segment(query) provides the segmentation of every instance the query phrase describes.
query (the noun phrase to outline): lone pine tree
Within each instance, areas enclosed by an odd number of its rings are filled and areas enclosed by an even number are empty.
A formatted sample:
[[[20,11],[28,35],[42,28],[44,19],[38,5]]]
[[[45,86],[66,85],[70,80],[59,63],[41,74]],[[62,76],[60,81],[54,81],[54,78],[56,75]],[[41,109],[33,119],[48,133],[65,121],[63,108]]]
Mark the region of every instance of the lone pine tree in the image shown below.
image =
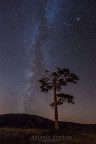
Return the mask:
[[[46,73],[44,77],[41,79],[39,81],[41,85],[40,87],[42,92],[48,92],[49,90],[53,90],[54,94],[54,102],[53,102],[49,105],[54,108],[55,125],[55,129],[58,129],[59,128],[58,121],[58,111],[57,106],[63,104],[65,102],[71,103],[74,104],[73,99],[74,97],[68,94],[62,93],[61,91],[62,87],[67,85],[68,83],[72,83],[76,84],[79,79],[80,78],[73,73],[72,74],[68,68],[56,68],[58,69],[54,72],[48,71],[46,69],[45,73]]]

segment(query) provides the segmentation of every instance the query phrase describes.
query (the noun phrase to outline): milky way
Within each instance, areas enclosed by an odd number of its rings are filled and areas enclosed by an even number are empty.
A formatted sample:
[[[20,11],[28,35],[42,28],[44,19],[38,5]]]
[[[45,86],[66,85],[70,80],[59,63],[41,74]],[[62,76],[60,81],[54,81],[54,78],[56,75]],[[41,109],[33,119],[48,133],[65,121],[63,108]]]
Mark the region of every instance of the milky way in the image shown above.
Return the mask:
[[[64,88],[65,91],[75,96],[75,104],[71,105],[65,104],[59,108],[59,120],[73,121],[87,123],[96,123],[95,108],[96,110],[96,75],[96,27],[96,1],[94,0],[56,0],[1,0],[0,3],[0,113],[26,113],[35,114],[47,117],[53,119],[53,110],[49,108],[49,104],[53,99],[51,91],[49,94],[44,94],[40,92],[39,84],[38,80],[44,75],[44,69],[54,70],[58,67],[68,67],[71,71],[75,73],[80,77],[80,80],[76,86],[70,84],[68,87]]]

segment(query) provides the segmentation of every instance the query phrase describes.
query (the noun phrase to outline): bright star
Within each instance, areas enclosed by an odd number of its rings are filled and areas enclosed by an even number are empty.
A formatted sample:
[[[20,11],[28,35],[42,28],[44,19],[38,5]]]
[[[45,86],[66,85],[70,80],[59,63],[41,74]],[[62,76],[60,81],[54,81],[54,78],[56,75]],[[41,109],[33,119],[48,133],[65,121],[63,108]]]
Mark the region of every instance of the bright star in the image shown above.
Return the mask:
[[[80,17],[76,17],[78,18],[75,20],[80,21]]]

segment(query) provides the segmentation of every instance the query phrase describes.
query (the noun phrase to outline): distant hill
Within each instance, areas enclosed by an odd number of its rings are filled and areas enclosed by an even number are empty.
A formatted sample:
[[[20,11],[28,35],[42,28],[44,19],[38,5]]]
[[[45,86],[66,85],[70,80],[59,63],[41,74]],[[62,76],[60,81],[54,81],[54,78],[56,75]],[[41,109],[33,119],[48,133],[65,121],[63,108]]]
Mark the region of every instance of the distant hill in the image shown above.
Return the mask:
[[[49,119],[34,115],[24,114],[3,114],[5,115],[0,115],[0,127],[4,127],[19,128],[53,128],[54,126],[54,122],[50,120]]]
[[[17,128],[35,128],[46,129],[50,129],[54,128],[54,121],[48,119],[40,116],[35,115],[23,114],[2,114],[4,115],[0,115],[0,127],[4,127]],[[61,129],[68,129],[79,131],[92,132],[96,133],[96,124],[83,124],[68,122],[59,122],[59,125]]]

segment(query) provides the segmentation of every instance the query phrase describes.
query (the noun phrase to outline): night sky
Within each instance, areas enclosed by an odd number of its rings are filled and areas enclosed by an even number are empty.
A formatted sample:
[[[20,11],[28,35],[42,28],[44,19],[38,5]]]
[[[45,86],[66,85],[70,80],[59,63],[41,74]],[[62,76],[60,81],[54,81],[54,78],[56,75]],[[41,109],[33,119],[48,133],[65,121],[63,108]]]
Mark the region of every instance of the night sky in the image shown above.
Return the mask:
[[[44,70],[46,69],[55,71],[57,67],[67,67],[74,73],[80,77],[80,79],[76,85],[70,84],[62,90],[67,93],[73,95],[75,103],[74,105],[65,103],[59,107],[59,120],[71,121],[85,123],[96,123],[96,0],[0,0],[0,114],[11,113],[26,113],[38,115],[49,118],[50,119],[54,119],[54,110],[50,108],[49,104],[53,101],[52,91],[47,94],[40,92],[40,85],[38,81],[44,74]]]

